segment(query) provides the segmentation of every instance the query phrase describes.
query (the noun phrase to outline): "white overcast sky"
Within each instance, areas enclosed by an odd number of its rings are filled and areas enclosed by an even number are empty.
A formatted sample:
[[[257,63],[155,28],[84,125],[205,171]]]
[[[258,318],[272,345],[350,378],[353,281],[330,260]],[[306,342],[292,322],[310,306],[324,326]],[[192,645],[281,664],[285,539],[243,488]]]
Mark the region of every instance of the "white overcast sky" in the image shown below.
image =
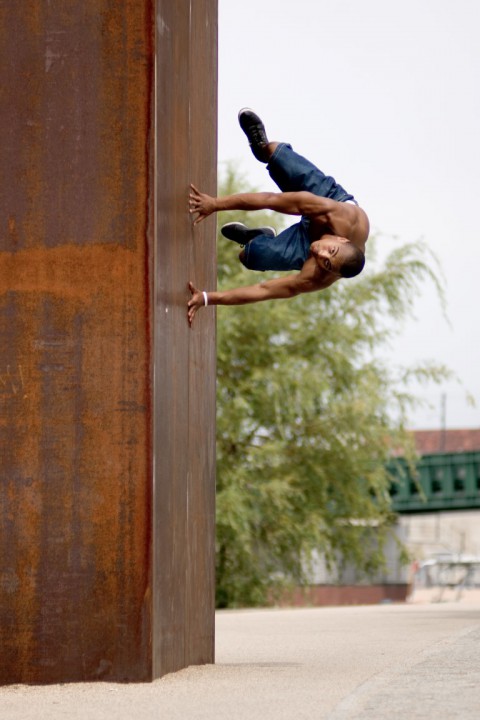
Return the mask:
[[[422,391],[432,407],[417,411],[410,421],[413,428],[435,428],[441,426],[441,395],[446,394],[446,423],[449,428],[480,427],[480,179],[480,0],[285,0],[219,0],[219,161],[235,160],[250,182],[264,191],[275,187],[263,168],[252,156],[237,122],[237,111],[245,105],[254,108],[264,120],[270,139],[287,141],[355,195],[369,215],[373,230],[383,233],[385,246],[424,239],[439,257],[446,280],[447,309],[451,326],[444,320],[433,290],[426,285],[415,307],[416,321],[408,324],[392,349],[392,360],[407,365],[427,358],[448,364],[464,385],[449,383]],[[477,400],[475,409],[466,402],[465,389]]]

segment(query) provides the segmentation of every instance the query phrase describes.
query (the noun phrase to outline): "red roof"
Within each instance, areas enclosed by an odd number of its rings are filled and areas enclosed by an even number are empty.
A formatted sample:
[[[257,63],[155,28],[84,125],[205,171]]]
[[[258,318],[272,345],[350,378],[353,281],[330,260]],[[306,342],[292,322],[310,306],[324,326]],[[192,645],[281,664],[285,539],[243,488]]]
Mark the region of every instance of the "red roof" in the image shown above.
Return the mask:
[[[413,432],[417,451],[419,455],[442,453],[458,453],[472,451],[480,451],[480,429],[451,429],[447,430],[422,430]]]

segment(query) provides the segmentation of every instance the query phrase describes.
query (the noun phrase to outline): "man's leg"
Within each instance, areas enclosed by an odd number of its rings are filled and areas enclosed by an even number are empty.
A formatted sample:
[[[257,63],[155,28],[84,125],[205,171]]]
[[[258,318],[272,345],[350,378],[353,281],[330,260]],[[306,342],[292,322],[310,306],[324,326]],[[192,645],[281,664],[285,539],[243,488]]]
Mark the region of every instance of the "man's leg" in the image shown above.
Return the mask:
[[[302,221],[281,232],[278,237],[274,228],[267,226],[249,229],[243,223],[237,222],[228,223],[221,228],[221,233],[225,237],[245,247],[239,255],[240,262],[249,269],[262,271],[271,270],[300,270],[309,254],[310,244],[306,223]]]
[[[310,240],[308,233],[307,224],[302,221],[282,231],[278,236],[262,234],[255,236],[245,246],[239,257],[240,261],[249,269],[263,271],[271,270],[278,271],[300,270],[308,257],[310,252]]]
[[[239,122],[248,139],[252,151],[255,157],[262,162],[268,163],[268,170],[270,175],[282,192],[308,191],[320,196],[340,201],[355,199],[337,183],[333,177],[325,175],[321,170],[308,160],[295,152],[288,143],[269,142],[263,123],[257,114],[247,108],[245,108],[239,112]]]
[[[269,148],[272,148],[267,167],[270,175],[282,192],[288,192],[307,191],[319,196],[341,201],[352,198],[335,180],[332,176],[328,176],[311,162],[294,151],[290,145],[285,143],[269,143]]]

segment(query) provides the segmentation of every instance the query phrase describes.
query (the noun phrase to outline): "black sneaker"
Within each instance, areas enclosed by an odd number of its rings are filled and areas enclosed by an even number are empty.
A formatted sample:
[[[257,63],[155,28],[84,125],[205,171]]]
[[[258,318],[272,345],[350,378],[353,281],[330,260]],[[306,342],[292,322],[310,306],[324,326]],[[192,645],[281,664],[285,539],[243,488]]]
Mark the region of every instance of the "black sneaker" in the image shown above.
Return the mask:
[[[246,135],[248,139],[252,152],[256,159],[262,162],[267,163],[269,159],[267,152],[268,139],[266,133],[264,125],[258,115],[252,110],[248,108],[244,108],[239,111],[238,117],[240,126]]]
[[[243,246],[255,237],[262,234],[272,237],[276,237],[276,232],[274,228],[268,226],[250,229],[242,223],[238,222],[233,222],[225,224],[221,229],[222,236]]]

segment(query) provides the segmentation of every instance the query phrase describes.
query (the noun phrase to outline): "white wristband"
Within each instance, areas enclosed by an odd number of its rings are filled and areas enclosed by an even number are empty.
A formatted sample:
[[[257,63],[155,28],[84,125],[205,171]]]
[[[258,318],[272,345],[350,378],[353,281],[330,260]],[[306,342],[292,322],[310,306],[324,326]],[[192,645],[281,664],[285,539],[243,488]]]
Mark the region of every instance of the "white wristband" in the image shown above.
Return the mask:
[[[208,306],[208,295],[206,291],[202,291],[204,299],[204,303],[205,307]]]

